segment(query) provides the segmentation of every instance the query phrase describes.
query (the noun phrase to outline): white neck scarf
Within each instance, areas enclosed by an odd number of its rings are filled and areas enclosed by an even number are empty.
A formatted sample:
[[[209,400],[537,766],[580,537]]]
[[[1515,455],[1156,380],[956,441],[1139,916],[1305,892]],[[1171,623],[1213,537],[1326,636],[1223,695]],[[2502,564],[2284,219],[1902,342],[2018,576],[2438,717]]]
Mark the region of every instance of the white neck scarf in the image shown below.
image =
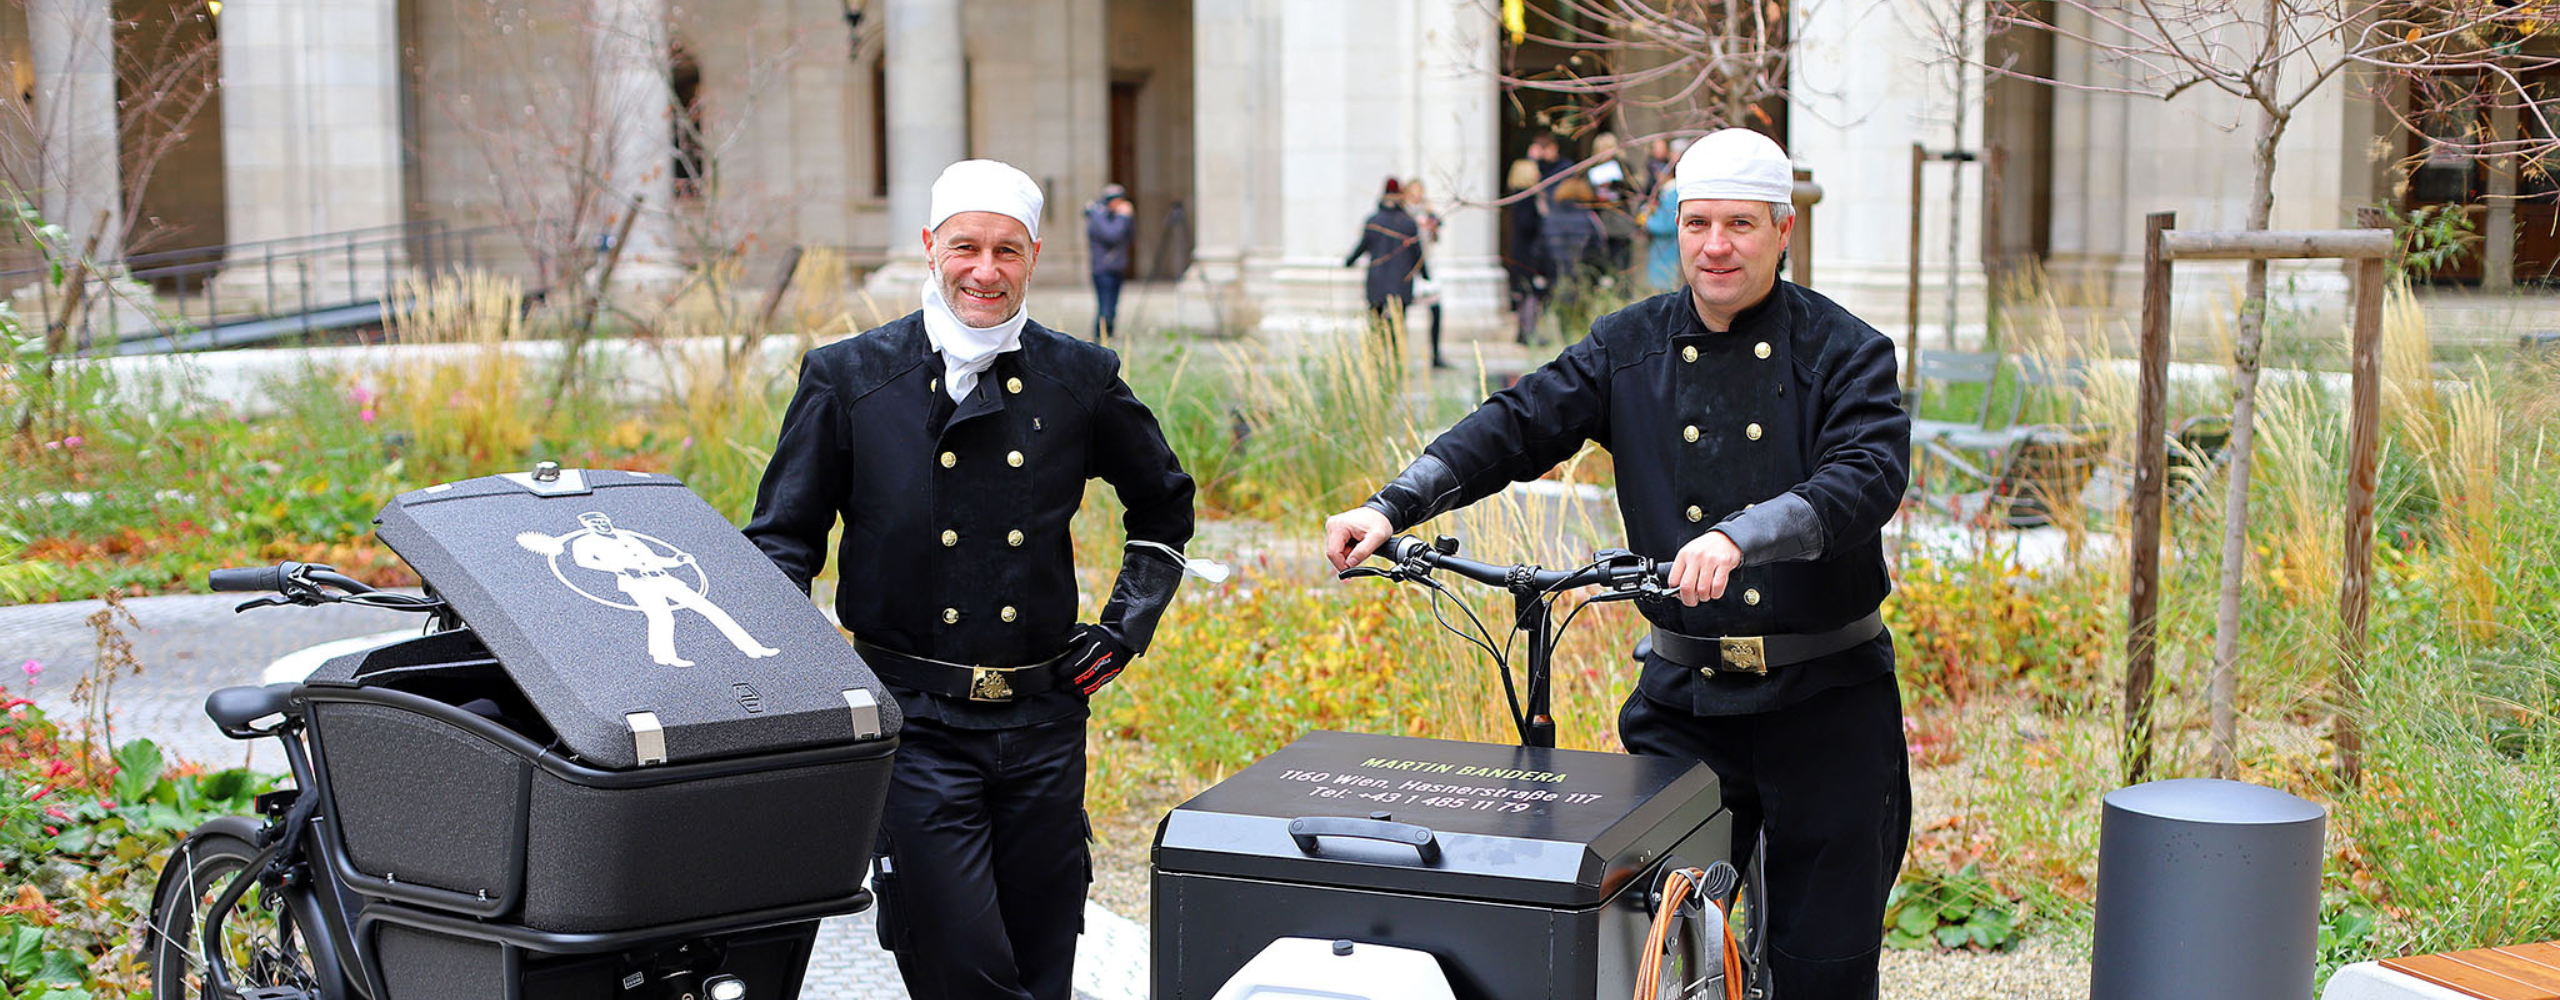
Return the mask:
[[[998,355],[1020,348],[1020,333],[1027,319],[1027,308],[1018,308],[1010,318],[995,325],[982,328],[968,326],[957,317],[940,293],[937,281],[929,277],[924,283],[922,299],[922,318],[931,346],[943,355],[945,366],[944,387],[955,402],[964,399],[976,387],[980,374],[991,367]]]

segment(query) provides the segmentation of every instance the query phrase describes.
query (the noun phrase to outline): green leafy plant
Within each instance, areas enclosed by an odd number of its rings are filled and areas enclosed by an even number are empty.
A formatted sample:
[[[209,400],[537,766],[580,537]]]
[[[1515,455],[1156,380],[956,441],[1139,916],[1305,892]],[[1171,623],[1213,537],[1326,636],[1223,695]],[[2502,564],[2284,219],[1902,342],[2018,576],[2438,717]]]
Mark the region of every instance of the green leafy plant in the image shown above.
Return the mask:
[[[1885,917],[1885,943],[1893,948],[1910,950],[1934,948],[2003,951],[2018,941],[2019,909],[1976,864],[1969,863],[1953,874],[1908,870],[1889,895]]]
[[[215,816],[250,812],[256,796],[275,787],[277,779],[241,770],[207,772],[170,760],[149,740],[134,740],[112,749],[60,727],[32,703],[0,690],[0,790],[0,908],[0,996],[15,1000],[123,1000],[148,996],[138,953],[128,945],[149,907],[151,887],[164,857],[187,831]]]
[[[2472,219],[2461,204],[2419,206],[2402,213],[2395,204],[2387,202],[2381,206],[2400,250],[2391,263],[2395,278],[2412,281],[2422,281],[2460,261],[2479,240]]]

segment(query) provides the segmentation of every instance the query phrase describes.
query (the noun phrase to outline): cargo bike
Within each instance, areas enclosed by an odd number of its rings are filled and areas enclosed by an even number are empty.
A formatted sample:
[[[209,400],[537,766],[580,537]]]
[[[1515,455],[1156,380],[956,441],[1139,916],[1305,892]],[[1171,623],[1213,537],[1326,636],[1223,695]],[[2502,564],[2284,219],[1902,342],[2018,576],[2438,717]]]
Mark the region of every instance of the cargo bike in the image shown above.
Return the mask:
[[[822,613],[734,528],[675,479],[639,473],[545,467],[432,487],[397,497],[379,516],[379,536],[425,580],[425,595],[379,593],[322,565],[215,571],[213,589],[271,594],[242,606],[343,603],[418,611],[429,618],[421,636],[327,661],[306,682],[216,691],[206,709],[226,735],[282,744],[293,784],[259,799],[257,816],[217,818],[186,837],[166,863],[143,934],[156,997],[232,1000],[786,1000],[797,995],[821,918],[864,910],[873,900],[864,883],[901,721],[896,706]]]
[[[1344,572],[1429,588],[1437,621],[1495,660],[1520,742],[1511,746],[1353,733],[1313,732],[1175,808],[1158,827],[1152,858],[1152,998],[1164,1000],[1562,1000],[1761,997],[1758,928],[1765,904],[1728,861],[1733,822],[1711,770],[1693,761],[1557,749],[1550,707],[1551,660],[1558,636],[1590,603],[1674,597],[1663,581],[1669,565],[1614,549],[1569,572],[1461,559],[1456,539],[1397,537],[1379,551],[1386,563]],[[1500,637],[1433,577],[1441,570],[1512,594],[1514,617]],[[1597,588],[1557,621],[1555,604],[1581,588]],[[1743,941],[1726,915],[1743,893],[1755,896],[1739,909]],[[1523,677],[1510,671],[1515,635],[1525,648]]]

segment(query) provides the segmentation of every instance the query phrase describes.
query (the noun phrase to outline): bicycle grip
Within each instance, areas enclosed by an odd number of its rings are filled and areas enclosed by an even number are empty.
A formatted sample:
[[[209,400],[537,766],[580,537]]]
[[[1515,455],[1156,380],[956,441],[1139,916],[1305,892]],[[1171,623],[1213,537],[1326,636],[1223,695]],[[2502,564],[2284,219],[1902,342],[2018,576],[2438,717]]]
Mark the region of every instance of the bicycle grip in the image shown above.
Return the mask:
[[[282,566],[265,567],[221,568],[208,572],[208,586],[212,592],[279,592],[282,588]]]

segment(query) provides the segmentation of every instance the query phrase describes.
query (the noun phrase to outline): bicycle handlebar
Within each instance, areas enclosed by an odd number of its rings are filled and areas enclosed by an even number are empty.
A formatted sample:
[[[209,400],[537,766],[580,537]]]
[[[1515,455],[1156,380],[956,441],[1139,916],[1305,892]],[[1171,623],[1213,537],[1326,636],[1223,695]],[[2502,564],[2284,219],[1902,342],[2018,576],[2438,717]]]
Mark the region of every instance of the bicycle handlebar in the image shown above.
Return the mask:
[[[1521,594],[1548,592],[1593,585],[1621,588],[1649,584],[1665,587],[1671,563],[1647,559],[1626,550],[1604,550],[1595,554],[1594,564],[1572,571],[1549,570],[1529,565],[1499,566],[1456,556],[1456,540],[1444,538],[1445,548],[1409,535],[1399,535],[1380,548],[1382,554],[1399,564],[1446,570],[1475,581]]]
[[[282,590],[283,566],[223,568],[211,570],[208,576],[208,588],[215,592],[273,592]]]
[[[235,611],[287,604],[314,606],[325,604],[353,604],[397,610],[432,612],[444,607],[442,600],[406,594],[382,592],[327,565],[287,561],[266,567],[219,568],[208,572],[208,589],[217,592],[269,593],[275,595],[244,602]]]

